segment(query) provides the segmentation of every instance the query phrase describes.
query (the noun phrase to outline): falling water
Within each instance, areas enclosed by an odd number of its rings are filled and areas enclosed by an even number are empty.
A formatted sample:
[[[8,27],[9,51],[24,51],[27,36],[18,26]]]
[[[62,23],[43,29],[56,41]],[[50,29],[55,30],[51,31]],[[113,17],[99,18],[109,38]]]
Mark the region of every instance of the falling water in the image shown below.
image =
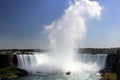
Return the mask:
[[[44,53],[45,54],[41,53],[34,53],[32,54],[17,54],[18,62],[18,68],[24,69],[28,71],[30,75],[31,74],[43,75],[45,76],[39,77],[31,77],[31,80],[39,80],[37,79],[44,80],[49,80],[47,79],[51,80],[62,79],[69,80],[71,78],[71,79],[82,80],[86,79],[93,80],[98,80],[99,76],[99,75],[96,74],[96,70],[98,70],[98,66],[99,66],[99,70],[104,68],[105,64],[106,56],[108,55],[104,54],[93,54],[95,55],[91,54],[77,54],[77,57],[76,57],[78,61],[80,61],[78,67],[79,65],[79,69],[77,69],[79,72],[79,74],[75,74],[74,70],[73,72],[71,77],[69,78],[64,75],[66,74],[61,71],[57,71],[59,67],[60,66],[61,68],[61,65],[60,65],[56,63],[55,62],[53,66],[53,61],[49,61],[49,56]],[[48,72],[50,74],[50,73],[54,74],[55,72],[55,75],[49,75],[48,76]],[[73,68],[75,67],[72,67],[72,65],[68,65]],[[47,63],[45,62],[49,62],[48,61],[52,63]],[[27,76],[25,79],[28,78]],[[59,74],[62,73],[64,74]],[[49,65],[51,64],[51,66]],[[75,69],[71,69],[73,70]],[[41,78],[43,79],[40,79]],[[57,79],[54,79],[55,78]],[[69,79],[66,79],[67,78]]]
[[[17,54],[18,63],[18,67],[22,69],[28,70],[28,72],[32,72],[32,66],[34,69],[34,66],[35,66],[45,63],[45,61],[49,60],[47,55],[46,54],[38,53],[35,53],[31,54]],[[103,69],[105,65],[106,57],[108,55],[104,54],[98,54],[94,55],[90,54],[78,54],[78,58],[77,56],[78,61],[81,61],[82,63],[89,64],[95,64],[99,65],[99,68],[102,69]],[[42,71],[42,69],[40,70],[40,67],[38,70],[37,68],[35,69],[34,70],[33,73],[37,73],[39,71],[43,72]]]
[[[75,50],[80,44],[85,35],[87,30],[86,31],[87,26],[86,23],[91,20],[96,18],[99,19],[101,14],[102,8],[97,1],[83,0],[75,0],[64,12],[64,13],[58,20],[53,22],[49,25],[45,26],[45,29],[48,37],[49,45],[50,52],[48,53],[50,58],[53,58],[50,60],[55,60],[56,62],[54,63],[59,63],[61,70],[61,66],[66,72],[68,70],[73,71],[71,70],[76,69],[76,70],[74,71],[78,71],[77,68],[78,69],[80,70],[81,67],[77,67],[80,66],[81,64],[85,66],[87,66],[88,65],[84,64],[81,62],[76,60],[76,50]],[[95,65],[91,66],[92,67]]]
[[[36,72],[41,73],[39,72],[46,73],[53,73],[70,71],[73,73],[82,73],[77,75],[84,77],[79,79],[85,80],[89,79],[90,80],[98,80],[98,76],[97,78],[93,77],[96,76],[97,71],[104,67],[103,66],[105,60],[105,56],[97,55],[81,55],[80,58],[81,56],[80,60],[77,59],[76,54],[76,50],[75,50],[80,44],[85,35],[87,30],[86,31],[87,26],[86,23],[91,20],[96,18],[99,19],[101,14],[102,8],[97,1],[85,0],[74,0],[74,2],[70,4],[68,8],[64,11],[64,13],[58,20],[53,22],[49,25],[45,26],[45,31],[47,35],[49,43],[49,47],[50,51],[48,53],[40,55],[41,54],[27,55],[18,55],[18,59],[19,63],[18,67],[25,69],[30,73],[34,73]],[[91,75],[91,79],[90,77]],[[93,74],[95,75],[92,75]]]

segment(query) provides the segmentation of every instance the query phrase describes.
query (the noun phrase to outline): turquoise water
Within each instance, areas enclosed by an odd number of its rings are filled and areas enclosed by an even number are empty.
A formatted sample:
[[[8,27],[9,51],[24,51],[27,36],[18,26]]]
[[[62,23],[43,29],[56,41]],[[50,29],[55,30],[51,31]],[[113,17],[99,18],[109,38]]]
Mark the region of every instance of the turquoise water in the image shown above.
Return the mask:
[[[50,74],[36,75],[30,75],[18,78],[12,79],[10,80],[99,80],[100,79],[99,75],[95,74],[97,73],[91,72],[83,72],[79,73],[71,73],[71,75],[67,75],[64,73],[56,73]]]

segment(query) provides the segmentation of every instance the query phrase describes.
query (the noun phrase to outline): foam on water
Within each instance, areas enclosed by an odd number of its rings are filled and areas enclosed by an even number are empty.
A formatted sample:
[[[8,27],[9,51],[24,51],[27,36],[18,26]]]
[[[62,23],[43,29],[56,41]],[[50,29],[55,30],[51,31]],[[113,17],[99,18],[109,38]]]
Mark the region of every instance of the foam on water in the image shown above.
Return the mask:
[[[78,54],[75,61],[70,61],[66,63],[67,62],[60,62],[60,63],[56,60],[55,59],[51,59],[48,55],[44,53],[45,54],[39,53],[35,53],[33,54],[17,54],[18,62],[18,67],[26,70],[31,74],[47,73],[59,73],[64,72],[66,73],[67,71],[76,72],[81,72],[86,71],[97,72],[99,70],[104,68],[106,57],[108,55],[104,54],[98,54],[94,55],[90,54]]]

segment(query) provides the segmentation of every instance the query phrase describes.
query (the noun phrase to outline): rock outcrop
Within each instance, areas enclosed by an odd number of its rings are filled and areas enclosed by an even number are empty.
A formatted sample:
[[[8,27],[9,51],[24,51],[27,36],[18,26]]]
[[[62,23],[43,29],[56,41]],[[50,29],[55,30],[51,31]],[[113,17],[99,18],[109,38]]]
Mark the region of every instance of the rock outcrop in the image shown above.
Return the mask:
[[[28,75],[27,71],[20,69],[17,68],[18,61],[17,60],[17,56],[14,54],[0,54],[0,80],[6,80],[10,78],[19,77],[23,76]]]
[[[0,68],[3,68],[9,66],[9,56],[4,54],[0,54]]]

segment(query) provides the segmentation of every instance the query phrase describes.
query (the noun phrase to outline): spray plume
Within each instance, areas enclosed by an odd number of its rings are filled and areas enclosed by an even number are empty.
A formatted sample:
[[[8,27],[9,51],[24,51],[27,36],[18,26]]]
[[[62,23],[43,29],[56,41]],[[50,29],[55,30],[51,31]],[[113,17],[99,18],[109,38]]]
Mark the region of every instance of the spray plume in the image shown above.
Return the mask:
[[[83,0],[75,0],[74,3],[73,3],[65,10],[63,15],[56,21],[52,22],[52,24],[45,26],[45,29],[47,33],[49,41],[49,45],[50,51],[49,53],[51,53],[50,57],[60,64],[62,61],[62,65],[64,65],[69,64],[67,63],[71,62],[75,63],[75,48],[77,48],[77,47],[81,41],[84,37],[86,33],[86,25],[87,21],[91,20],[96,18],[99,19],[101,14],[102,8],[97,1]],[[63,63],[64,61],[64,64]],[[70,64],[71,66],[71,63]]]
[[[47,26],[45,26],[45,28],[48,33],[49,41],[50,41],[50,45],[49,45],[51,49],[60,50],[60,51],[65,49],[66,50],[70,49],[70,50],[75,48],[77,44],[81,41],[84,36],[86,32],[86,23],[88,19],[99,18],[100,18],[102,8],[99,4],[99,3],[95,1],[83,0],[74,0],[76,1],[67,8],[69,9],[66,9],[63,15],[56,21],[55,21],[51,24]]]
[[[69,4],[71,5],[65,10],[63,15],[56,21],[52,22],[52,24],[45,26],[45,30],[46,30],[49,42],[49,46],[50,50],[48,53],[44,54],[34,54],[34,59],[33,56],[25,56],[27,55],[21,56],[20,54],[19,58],[19,62],[22,63],[29,62],[27,61],[29,57],[30,57],[30,60],[32,57],[32,62],[35,58],[35,65],[31,64],[33,65],[30,67],[27,66],[30,64],[26,64],[26,66],[22,64],[24,69],[27,69],[30,73],[30,70],[32,74],[33,73],[38,71],[48,73],[52,73],[58,71],[82,71],[80,72],[87,71],[94,71],[98,70],[97,66],[95,63],[91,65],[92,64],[86,64],[78,60],[77,62],[76,60],[75,53],[76,53],[75,49],[78,45],[80,41],[84,38],[85,35],[87,30],[86,29],[86,24],[88,20],[91,20],[96,18],[99,19],[101,14],[102,8],[99,4],[99,3],[95,1],[85,0],[75,0],[73,4]],[[24,58],[25,62],[24,62],[22,58]],[[86,79],[81,79],[84,80]],[[93,80],[92,78],[91,80]],[[21,65],[20,66],[21,68]]]

